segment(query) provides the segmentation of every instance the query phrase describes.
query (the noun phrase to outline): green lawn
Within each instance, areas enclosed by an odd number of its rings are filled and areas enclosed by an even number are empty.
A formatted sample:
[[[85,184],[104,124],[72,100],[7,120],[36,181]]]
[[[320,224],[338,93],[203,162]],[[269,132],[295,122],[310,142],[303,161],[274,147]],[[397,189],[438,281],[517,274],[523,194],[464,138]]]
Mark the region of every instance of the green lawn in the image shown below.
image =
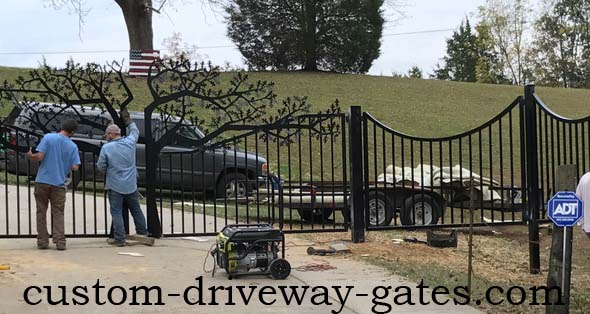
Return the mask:
[[[386,125],[405,134],[426,137],[438,137],[452,135],[469,130],[484,123],[507,107],[516,97],[523,94],[523,88],[514,86],[482,84],[344,74],[295,72],[250,72],[251,80],[268,80],[276,83],[275,91],[281,98],[289,96],[307,96],[315,111],[326,110],[337,98],[346,113],[351,105],[357,105]],[[332,159],[330,146],[325,144],[320,155],[319,141],[313,141],[311,146],[305,140],[302,144],[295,143],[288,147],[278,148],[272,143],[269,151],[259,142],[258,153],[266,157],[274,170],[281,169],[281,176],[289,178],[288,169],[291,169],[290,178],[321,181],[320,173],[325,173],[324,181],[332,181],[332,174],[327,172],[335,169],[334,180],[341,180],[344,172],[340,143],[336,142],[335,153]],[[502,127],[503,133],[500,138],[498,125],[483,131],[481,144],[473,147],[474,158],[472,162],[475,172],[517,185],[521,182],[518,170],[520,166],[520,157],[518,132],[513,133],[513,151],[510,151],[508,132],[508,119],[504,119]],[[537,87],[538,93],[553,111],[565,117],[576,118],[588,116],[590,111],[587,101],[590,97],[590,90]],[[438,166],[459,165],[459,155],[464,168],[470,164],[466,137],[462,148],[454,141],[452,148],[445,144],[440,148],[434,143],[432,163],[429,157],[430,150],[428,146],[423,147],[424,161]],[[369,133],[371,169],[371,179],[388,165],[394,162],[390,136],[377,129],[376,137]],[[130,109],[139,110],[150,100],[144,79],[130,78],[129,82],[135,97]],[[27,69],[0,67],[0,80],[13,80],[19,75],[25,75]],[[397,138],[395,165],[401,165],[401,144]],[[405,142],[405,166],[410,166],[410,142]],[[512,122],[518,124],[518,110],[513,110]],[[420,148],[417,144],[413,149],[415,159],[419,158]],[[222,73],[222,83],[231,77],[233,73]],[[255,151],[252,137],[248,143],[248,151]],[[501,155],[503,162],[502,172],[497,165]],[[516,169],[515,179],[511,178],[511,168]],[[480,145],[482,149],[482,158],[477,157]],[[478,133],[471,139],[478,144]],[[197,113],[203,118],[211,113]],[[0,112],[6,114],[8,108],[3,108]],[[244,147],[243,142],[235,145]],[[374,168],[374,160],[378,166]]]
[[[342,109],[348,111],[349,106],[358,105],[381,121],[396,129],[405,133],[420,136],[440,136],[451,135],[477,126],[488,120],[507,106],[519,95],[523,95],[523,88],[513,86],[467,83],[360,75],[323,73],[289,72],[256,72],[250,74],[251,79],[269,80],[276,83],[276,92],[281,97],[298,95],[308,96],[314,110],[326,109],[336,98],[340,101]],[[588,101],[590,94],[589,90],[537,87],[538,93],[555,112],[564,116],[574,118],[588,116],[590,112]],[[150,101],[143,79],[129,79],[135,98],[132,108],[137,110]],[[26,75],[27,69],[0,67],[0,81],[13,80],[20,75]],[[223,73],[222,80],[229,79],[232,73]]]

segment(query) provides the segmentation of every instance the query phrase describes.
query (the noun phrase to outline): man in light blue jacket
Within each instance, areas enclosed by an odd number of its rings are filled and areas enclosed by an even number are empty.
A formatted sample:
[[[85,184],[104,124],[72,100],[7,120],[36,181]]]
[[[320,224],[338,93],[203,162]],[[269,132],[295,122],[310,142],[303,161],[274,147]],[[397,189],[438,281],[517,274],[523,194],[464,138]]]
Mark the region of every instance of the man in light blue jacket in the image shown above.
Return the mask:
[[[122,210],[124,201],[128,206],[134,221],[137,234],[147,236],[146,220],[139,203],[137,188],[136,151],[136,146],[139,136],[139,131],[137,127],[130,118],[129,114],[126,110],[122,110],[120,114],[127,127],[127,136],[122,137],[120,128],[114,124],[108,126],[105,132],[105,136],[108,141],[102,148],[100,154],[97,164],[98,169],[105,174],[105,188],[108,192],[114,231],[115,245],[124,247],[126,238]]]

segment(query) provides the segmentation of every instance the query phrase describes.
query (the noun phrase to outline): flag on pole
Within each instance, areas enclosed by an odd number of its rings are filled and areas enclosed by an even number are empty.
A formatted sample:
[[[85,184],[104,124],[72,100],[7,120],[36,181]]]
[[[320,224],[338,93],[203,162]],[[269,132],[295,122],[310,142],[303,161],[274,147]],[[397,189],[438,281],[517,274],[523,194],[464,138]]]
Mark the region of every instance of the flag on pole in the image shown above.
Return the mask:
[[[130,51],[129,74],[131,76],[148,76],[148,72],[150,71],[150,65],[152,68],[152,75],[158,71],[159,54],[160,54],[159,50],[144,50],[134,49]]]

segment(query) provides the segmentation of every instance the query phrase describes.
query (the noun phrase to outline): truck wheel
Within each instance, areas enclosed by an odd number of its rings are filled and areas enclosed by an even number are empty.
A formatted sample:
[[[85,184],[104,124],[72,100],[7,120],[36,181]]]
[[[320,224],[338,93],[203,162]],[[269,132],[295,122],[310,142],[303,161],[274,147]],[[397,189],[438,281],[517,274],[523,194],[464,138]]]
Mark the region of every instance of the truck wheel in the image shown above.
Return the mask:
[[[291,267],[289,262],[287,260],[279,258],[274,260],[270,263],[270,274],[273,279],[281,280],[286,279],[289,275],[291,271]]]
[[[418,193],[410,196],[406,199],[401,214],[401,221],[403,225],[430,225],[437,224],[442,212],[441,206],[435,201],[434,201],[430,195],[422,194]]]
[[[377,191],[370,191],[368,199],[368,206],[369,226],[386,226],[390,225],[393,218],[393,204],[387,197],[383,192]]]
[[[330,208],[326,208],[322,209],[317,209],[309,210],[297,209],[299,215],[304,221],[308,222],[321,223],[325,221],[332,215],[334,210]]]
[[[219,179],[217,186],[217,197],[222,198],[229,199],[238,198],[242,198],[246,197],[247,193],[247,186],[246,182],[247,178],[244,174],[236,172],[229,172],[231,173],[226,173],[223,177]]]

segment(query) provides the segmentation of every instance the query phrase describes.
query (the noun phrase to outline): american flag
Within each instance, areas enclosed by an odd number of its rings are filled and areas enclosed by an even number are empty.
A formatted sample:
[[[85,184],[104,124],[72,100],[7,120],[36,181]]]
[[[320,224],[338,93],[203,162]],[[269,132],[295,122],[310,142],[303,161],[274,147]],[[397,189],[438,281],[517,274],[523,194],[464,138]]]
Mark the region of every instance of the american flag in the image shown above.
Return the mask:
[[[159,50],[142,50],[134,49],[130,51],[129,75],[134,76],[147,76],[150,69],[152,63],[156,62],[152,68],[152,74],[157,72],[158,68],[157,63],[159,60]]]

